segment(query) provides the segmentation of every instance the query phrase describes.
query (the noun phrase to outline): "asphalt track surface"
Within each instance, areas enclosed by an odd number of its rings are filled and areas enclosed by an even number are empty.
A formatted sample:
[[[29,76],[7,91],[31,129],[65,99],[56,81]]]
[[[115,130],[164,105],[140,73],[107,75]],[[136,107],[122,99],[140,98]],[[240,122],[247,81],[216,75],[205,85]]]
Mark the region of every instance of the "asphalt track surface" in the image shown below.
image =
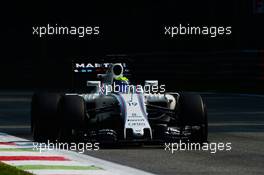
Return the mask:
[[[264,96],[257,95],[219,94],[207,93],[202,96],[208,108],[209,132],[209,143],[217,143],[221,142],[226,143],[231,142],[232,146],[231,151],[217,151],[215,154],[210,151],[175,151],[173,154],[169,151],[165,151],[163,146],[132,146],[115,149],[102,149],[96,152],[84,152],[87,154],[99,158],[121,164],[140,169],[157,174],[241,174],[262,174],[264,170]],[[30,128],[30,92],[0,92],[0,132],[4,132],[24,138],[31,139]]]

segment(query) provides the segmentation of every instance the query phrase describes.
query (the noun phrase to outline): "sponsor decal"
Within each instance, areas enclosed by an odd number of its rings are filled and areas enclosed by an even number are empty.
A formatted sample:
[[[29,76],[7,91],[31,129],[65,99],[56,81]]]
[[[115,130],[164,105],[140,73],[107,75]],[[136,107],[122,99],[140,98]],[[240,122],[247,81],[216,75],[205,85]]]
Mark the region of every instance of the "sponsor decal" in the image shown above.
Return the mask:
[[[130,106],[135,106],[133,107],[137,106],[138,103],[137,102],[129,101],[128,104]]]
[[[73,72],[78,73],[90,73],[88,72],[100,73],[105,72],[107,69],[112,63],[91,63],[79,62],[75,62],[77,63],[73,63]],[[129,72],[129,69],[128,71],[126,63],[119,63],[117,64],[122,64],[123,68],[124,68],[124,72]]]

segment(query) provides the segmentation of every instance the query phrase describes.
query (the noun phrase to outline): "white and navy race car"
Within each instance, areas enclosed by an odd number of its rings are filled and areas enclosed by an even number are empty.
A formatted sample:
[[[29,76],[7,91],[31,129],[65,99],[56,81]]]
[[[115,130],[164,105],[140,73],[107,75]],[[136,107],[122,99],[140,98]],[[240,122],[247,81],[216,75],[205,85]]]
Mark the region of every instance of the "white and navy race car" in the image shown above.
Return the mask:
[[[124,69],[122,64],[115,63],[109,64],[105,74],[98,74],[98,81],[87,81],[87,92],[83,93],[37,93],[32,96],[31,123],[34,141],[53,141],[57,140],[62,142],[75,141],[86,141],[104,143],[141,142],[173,142],[183,140],[202,143],[207,141],[208,128],[206,107],[200,95],[191,93],[171,93],[167,92],[159,93],[153,93],[153,91],[145,91],[137,85],[131,85],[126,77],[123,76]],[[145,81],[145,85],[149,88],[158,86],[158,81]]]

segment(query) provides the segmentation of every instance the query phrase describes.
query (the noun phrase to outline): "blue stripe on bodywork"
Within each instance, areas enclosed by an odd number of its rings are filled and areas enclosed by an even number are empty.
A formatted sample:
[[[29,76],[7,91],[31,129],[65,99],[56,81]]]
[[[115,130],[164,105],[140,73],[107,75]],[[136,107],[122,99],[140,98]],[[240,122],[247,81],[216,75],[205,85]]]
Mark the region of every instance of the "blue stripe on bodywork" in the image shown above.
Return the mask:
[[[144,106],[145,105],[143,99],[142,100],[142,95],[138,93],[137,95],[140,106],[140,108],[145,118],[147,119],[147,116]]]

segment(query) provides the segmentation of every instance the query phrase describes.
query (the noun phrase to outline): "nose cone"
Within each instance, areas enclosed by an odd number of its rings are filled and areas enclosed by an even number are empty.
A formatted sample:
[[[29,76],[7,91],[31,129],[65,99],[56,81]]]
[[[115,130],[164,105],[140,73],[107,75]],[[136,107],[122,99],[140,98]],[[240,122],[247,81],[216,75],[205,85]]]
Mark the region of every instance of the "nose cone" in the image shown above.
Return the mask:
[[[134,129],[133,132],[134,137],[143,137],[144,135],[144,130],[142,129]]]

